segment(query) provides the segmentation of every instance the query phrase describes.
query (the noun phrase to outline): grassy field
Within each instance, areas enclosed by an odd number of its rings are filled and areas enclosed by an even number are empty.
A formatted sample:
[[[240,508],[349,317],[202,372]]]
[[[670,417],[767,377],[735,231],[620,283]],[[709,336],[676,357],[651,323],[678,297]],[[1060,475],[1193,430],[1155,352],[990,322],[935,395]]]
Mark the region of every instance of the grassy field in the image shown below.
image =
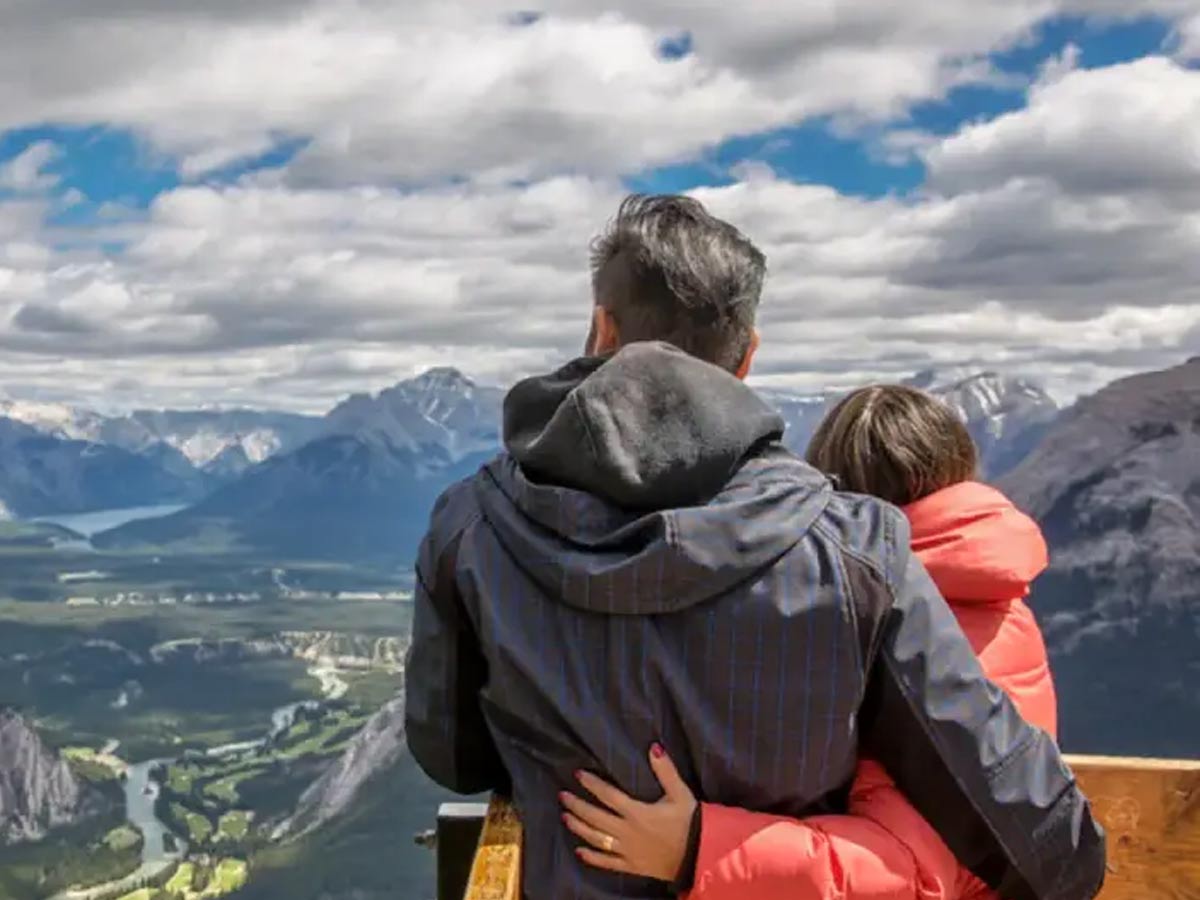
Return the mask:
[[[295,599],[224,605],[69,606],[58,602],[27,602],[87,593],[88,581],[60,582],[59,575],[105,574],[95,583],[144,590],[149,586],[182,587],[191,577],[229,577],[232,571],[216,560],[161,564],[147,558],[64,551],[45,543],[63,533],[0,525],[0,599],[0,612],[0,705],[14,705],[30,716],[49,745],[64,750],[76,772],[110,792],[120,793],[119,777],[96,753],[102,746],[119,740],[116,755],[127,761],[182,757],[186,751],[263,738],[275,708],[319,696],[320,683],[307,672],[311,662],[285,657],[257,656],[241,648],[247,642],[272,640],[286,631],[354,635],[360,646],[408,634],[412,608],[407,602]],[[169,767],[166,780],[170,819],[196,849],[229,857],[211,865],[189,860],[190,874],[172,874],[173,887],[160,882],[127,895],[138,900],[207,900],[244,888],[249,870],[242,858],[265,847],[255,826],[291,812],[298,797],[345,746],[370,713],[396,693],[400,677],[386,670],[344,672],[349,691],[315,718],[298,717],[294,727],[261,754],[234,759],[188,761]],[[40,900],[71,884],[94,884],[118,878],[137,868],[142,836],[122,823],[118,807],[105,822],[62,831],[35,845],[0,850],[0,900]],[[331,589],[358,589],[367,576],[347,585],[336,567],[315,565],[299,573],[289,569],[288,583],[328,584]],[[231,656],[199,653],[192,647],[164,654],[161,645],[181,641],[230,641],[241,641]],[[233,577],[230,590],[252,589]]]
[[[228,895],[245,885],[248,874],[248,866],[244,860],[233,858],[224,858],[212,863],[183,862],[160,887],[145,887],[124,895],[116,900],[215,900]]]
[[[186,759],[169,766],[162,775],[163,788],[159,803],[167,820],[189,836],[193,849],[222,848],[248,852],[263,845],[266,836],[253,834],[251,821],[268,821],[293,809],[302,791],[312,783],[327,763],[340,754],[371,712],[352,706],[343,700],[315,711],[301,711],[292,726],[268,746],[218,759]]]

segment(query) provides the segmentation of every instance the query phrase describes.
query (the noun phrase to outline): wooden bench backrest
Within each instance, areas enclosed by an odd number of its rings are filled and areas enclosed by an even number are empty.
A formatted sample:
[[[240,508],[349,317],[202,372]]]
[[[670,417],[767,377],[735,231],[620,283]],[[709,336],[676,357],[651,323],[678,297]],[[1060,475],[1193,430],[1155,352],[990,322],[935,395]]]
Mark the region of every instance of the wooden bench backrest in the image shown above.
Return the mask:
[[[1109,871],[1100,897],[1105,900],[1195,900],[1200,897],[1200,761],[1178,761],[1075,756],[1067,759],[1093,806],[1093,813],[1106,830]]]
[[[1109,872],[1100,900],[1197,900],[1200,896],[1200,761],[1172,761],[1068,756],[1068,760],[1092,804],[1095,815],[1107,831]],[[484,824],[464,900],[520,900],[521,825],[513,809],[505,802],[493,799]]]

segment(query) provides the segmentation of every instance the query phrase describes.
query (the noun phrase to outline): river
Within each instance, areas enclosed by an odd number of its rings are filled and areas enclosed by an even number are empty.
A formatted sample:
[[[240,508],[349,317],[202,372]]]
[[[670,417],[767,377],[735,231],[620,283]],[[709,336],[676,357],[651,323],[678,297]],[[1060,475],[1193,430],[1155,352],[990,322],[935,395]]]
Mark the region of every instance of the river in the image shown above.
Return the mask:
[[[165,837],[173,832],[157,817],[154,807],[160,788],[150,775],[159,765],[171,765],[176,759],[164,758],[132,764],[127,767],[124,785],[124,798],[127,820],[142,832],[144,840],[141,864],[137,870],[124,878],[89,888],[62,892],[49,900],[89,900],[136,889],[139,883],[159,875],[184,856],[187,844],[175,834],[176,850],[168,851]],[[216,758],[261,748],[291,728],[300,709],[313,710],[319,708],[322,701],[306,700],[285,705],[272,711],[270,729],[267,735],[257,740],[219,746],[206,751],[205,757]],[[318,666],[309,670],[309,674],[318,679],[325,699],[335,699],[345,693],[348,686],[335,670],[326,666]],[[112,757],[118,746],[117,742],[109,742],[102,754]]]
[[[186,850],[186,844],[176,837],[177,850],[168,851],[166,845],[167,826],[155,815],[154,805],[160,787],[149,777],[157,766],[171,763],[170,758],[142,762],[128,766],[124,786],[124,798],[127,820],[141,831],[144,839],[141,865],[132,873],[121,879],[85,889],[69,890],[54,896],[51,900],[88,900],[135,889],[143,881],[157,876],[182,857]]]

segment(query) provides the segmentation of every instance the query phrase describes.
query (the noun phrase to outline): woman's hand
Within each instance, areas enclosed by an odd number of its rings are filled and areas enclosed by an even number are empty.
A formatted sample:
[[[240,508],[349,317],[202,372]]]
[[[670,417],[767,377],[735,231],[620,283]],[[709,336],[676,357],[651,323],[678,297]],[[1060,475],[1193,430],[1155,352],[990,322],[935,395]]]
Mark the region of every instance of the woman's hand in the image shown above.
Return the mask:
[[[565,808],[564,821],[568,829],[590,846],[578,848],[576,852],[581,860],[592,867],[671,882],[677,879],[687,853],[690,830],[697,803],[694,796],[661,746],[655,743],[650,752],[650,765],[664,792],[663,798],[652,804],[640,803],[615,787],[588,773],[576,773],[581,785],[605,806],[596,806],[569,793],[560,794],[560,800]]]

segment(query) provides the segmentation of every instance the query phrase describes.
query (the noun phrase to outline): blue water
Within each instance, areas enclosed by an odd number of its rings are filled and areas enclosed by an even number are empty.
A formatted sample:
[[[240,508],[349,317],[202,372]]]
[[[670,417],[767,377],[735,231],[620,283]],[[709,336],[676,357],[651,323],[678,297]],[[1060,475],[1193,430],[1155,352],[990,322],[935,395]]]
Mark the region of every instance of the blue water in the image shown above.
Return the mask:
[[[169,516],[184,509],[185,505],[159,505],[121,509],[101,510],[81,513],[39,517],[32,521],[51,524],[66,528],[88,539],[100,533],[134,521]]]

